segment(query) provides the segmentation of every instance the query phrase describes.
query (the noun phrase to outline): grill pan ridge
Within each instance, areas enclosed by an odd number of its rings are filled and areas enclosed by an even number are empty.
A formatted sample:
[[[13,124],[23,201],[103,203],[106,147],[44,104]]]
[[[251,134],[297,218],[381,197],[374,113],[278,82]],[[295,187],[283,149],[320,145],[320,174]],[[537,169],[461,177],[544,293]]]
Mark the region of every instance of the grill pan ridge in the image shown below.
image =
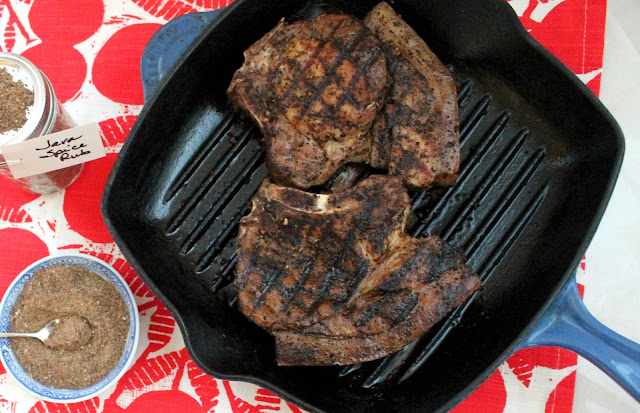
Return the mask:
[[[235,310],[235,292],[232,284],[238,220],[248,213],[251,198],[268,173],[258,130],[229,106],[224,93],[232,74],[242,63],[242,52],[283,16],[289,19],[313,17],[322,11],[342,11],[361,17],[374,5],[374,1],[326,2],[277,1],[266,5],[256,0],[238,0],[219,15],[146,105],[117,160],[103,196],[103,214],[110,232],[135,270],[175,315],[191,357],[206,372],[220,378],[246,380],[263,386],[312,411],[430,411],[450,409],[485,379],[514,349],[580,260],[600,219],[619,170],[624,145],[618,126],[593,95],[527,35],[508,5],[500,0],[411,2],[397,0],[393,5],[446,63],[455,77],[460,109],[461,158],[460,175],[455,187],[411,193],[412,214],[407,231],[414,236],[437,234],[464,251],[471,266],[483,279],[483,288],[425,336],[385,359],[344,367],[276,367],[273,339]]]

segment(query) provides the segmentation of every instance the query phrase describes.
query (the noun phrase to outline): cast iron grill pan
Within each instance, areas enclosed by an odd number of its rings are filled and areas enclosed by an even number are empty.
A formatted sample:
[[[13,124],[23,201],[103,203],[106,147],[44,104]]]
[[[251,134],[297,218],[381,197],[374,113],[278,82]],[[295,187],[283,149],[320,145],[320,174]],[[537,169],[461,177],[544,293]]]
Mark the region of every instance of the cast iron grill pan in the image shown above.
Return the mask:
[[[470,264],[483,280],[483,288],[425,336],[397,353],[380,360],[347,367],[276,367],[273,338],[237,312],[233,279],[238,221],[248,212],[251,198],[268,174],[258,129],[229,106],[225,93],[233,72],[242,64],[242,52],[284,17],[290,20],[313,17],[323,11],[345,12],[361,17],[376,3],[372,1],[329,3],[315,2],[237,0],[218,19],[145,107],[118,158],[103,197],[103,213],[109,229],[128,260],[176,317],[193,360],[206,372],[221,378],[245,380],[260,384],[310,410],[347,412],[428,411],[451,408],[492,372],[508,356],[581,259],[609,197],[622,155],[622,138],[609,114],[574,76],[528,37],[505,2],[497,1],[396,1],[393,5],[450,68],[456,80],[460,109],[461,153],[460,177],[455,187],[411,193],[412,213],[408,232],[414,236],[439,235],[465,252]]]

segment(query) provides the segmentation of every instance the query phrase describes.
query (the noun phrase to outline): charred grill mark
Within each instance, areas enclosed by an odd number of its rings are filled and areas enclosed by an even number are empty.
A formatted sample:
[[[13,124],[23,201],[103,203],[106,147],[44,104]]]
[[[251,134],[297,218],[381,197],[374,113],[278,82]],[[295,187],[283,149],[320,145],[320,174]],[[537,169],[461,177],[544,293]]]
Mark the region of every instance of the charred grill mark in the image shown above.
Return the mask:
[[[394,293],[387,293],[378,297],[378,299],[372,300],[370,305],[360,314],[358,319],[353,323],[356,328],[365,327],[375,316],[387,321],[389,328],[393,328],[405,320],[410,313],[414,310],[419,301],[419,295],[406,290],[400,290]]]
[[[264,303],[264,297],[286,274],[279,269],[277,265],[269,267],[267,272],[266,270],[266,276],[262,280],[261,285],[259,289],[255,295],[255,308],[263,307]]]
[[[378,316],[386,317],[385,311],[389,304],[392,304],[398,298],[396,294],[387,293],[376,297],[367,297],[370,299],[364,311],[362,311],[357,319],[354,323],[354,327],[360,328],[366,326],[373,317]]]
[[[304,266],[304,267],[300,277],[292,289],[285,289],[283,295],[285,299],[282,303],[281,311],[286,312],[291,304],[293,300],[297,295],[301,293],[306,282],[311,272],[313,264],[308,264]]]
[[[414,293],[410,293],[412,294],[405,295],[403,300],[402,305],[394,307],[386,312],[386,317],[390,322],[390,327],[392,328],[399,324],[403,321],[407,319],[410,313],[414,310],[417,305],[419,301],[419,295]]]
[[[343,271],[339,269],[344,258],[350,248],[354,243],[356,239],[356,228],[352,226],[344,240],[339,241],[342,243],[339,251],[330,267],[331,273],[325,277],[319,290],[313,294],[316,297],[306,312],[307,316],[313,314],[318,308],[323,300],[327,298],[326,295],[327,291],[334,285],[334,281],[338,280],[343,275]]]
[[[355,48],[364,38],[367,35],[368,29],[362,27],[358,32],[354,39],[342,49],[330,67],[326,70],[325,75],[318,86],[313,89],[315,89],[312,94],[305,103],[301,112],[297,119],[301,120],[308,114],[311,107],[321,96],[325,89],[331,82],[335,82],[337,76],[336,71],[338,67]]]
[[[342,93],[335,106],[339,107],[343,105],[345,100],[346,100],[359,110],[362,109],[361,102],[358,101],[349,90],[345,89],[346,90],[342,90]],[[334,115],[335,117],[335,113],[334,111]]]
[[[380,59],[384,57],[382,53],[382,49],[380,47],[376,47],[373,53],[362,66],[360,66],[349,83],[349,87],[344,89],[342,94],[339,98],[335,106],[338,107],[343,106],[345,98],[358,109],[362,109],[362,104],[351,94],[350,89],[353,88],[356,83],[364,74],[368,73],[369,69]]]
[[[372,197],[366,207],[359,213],[344,239],[340,240],[341,244],[340,250],[336,255],[330,268],[334,269],[331,275],[327,276],[318,292],[314,294],[317,298],[309,307],[307,315],[312,314],[317,310],[326,294],[335,283],[335,281],[342,272],[338,269],[341,267],[347,253],[351,251],[353,264],[357,265],[356,273],[352,277],[348,277],[346,281],[347,293],[347,297],[344,301],[348,300],[354,290],[369,270],[369,265],[364,260],[358,259],[354,252],[349,250],[355,243],[357,234],[367,229],[366,222],[370,219],[374,210],[380,206],[380,201],[379,197]]]
[[[531,219],[542,203],[549,187],[545,185],[527,205],[514,221],[503,238],[498,244],[499,245],[495,252],[490,255],[490,260],[482,265],[478,273],[482,280],[483,285],[493,269],[510,248]],[[415,360],[406,370],[404,374],[400,377],[399,382],[403,382],[415,373],[442,343],[448,334],[456,325],[460,319],[470,307],[475,300],[479,293],[475,292],[464,304],[460,306],[451,314],[435,336],[426,345]],[[410,353],[415,346],[415,341],[410,348],[405,348]]]
[[[282,100],[288,100],[293,92],[298,86],[301,78],[305,75],[310,63],[315,60],[315,59],[319,53],[328,43],[332,41],[335,34],[342,26],[348,22],[348,19],[343,19],[335,25],[330,35],[315,48],[303,66],[299,68],[285,91],[282,96]],[[293,69],[296,65],[290,62],[289,66]]]

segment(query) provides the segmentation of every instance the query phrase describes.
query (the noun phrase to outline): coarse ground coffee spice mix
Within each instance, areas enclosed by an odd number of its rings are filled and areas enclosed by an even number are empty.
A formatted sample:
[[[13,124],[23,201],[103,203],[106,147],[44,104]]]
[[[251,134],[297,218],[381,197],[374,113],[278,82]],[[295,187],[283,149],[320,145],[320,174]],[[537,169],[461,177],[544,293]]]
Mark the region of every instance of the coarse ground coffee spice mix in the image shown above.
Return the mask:
[[[10,73],[5,68],[0,68],[0,134],[12,130],[17,130],[23,127],[27,120],[26,113],[28,108],[34,104],[34,93],[26,87],[22,81],[14,81]]]
[[[63,389],[83,389],[97,383],[109,374],[122,358],[130,324],[128,309],[122,297],[111,283],[93,272],[77,266],[55,265],[37,271],[27,284],[11,312],[10,332],[37,332],[51,321],[58,319],[59,323],[45,342],[32,338],[12,338],[10,344],[18,362],[27,374],[35,380],[49,387]]]

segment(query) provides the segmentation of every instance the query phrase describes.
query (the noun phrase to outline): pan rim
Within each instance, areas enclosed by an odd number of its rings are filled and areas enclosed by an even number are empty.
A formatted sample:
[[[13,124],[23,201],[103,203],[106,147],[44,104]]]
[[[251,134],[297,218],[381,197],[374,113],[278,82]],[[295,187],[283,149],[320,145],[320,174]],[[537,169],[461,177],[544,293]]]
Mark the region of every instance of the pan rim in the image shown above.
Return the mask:
[[[572,84],[602,115],[613,131],[612,138],[615,144],[614,164],[607,179],[606,189],[602,194],[599,204],[572,259],[570,269],[566,269],[551,292],[532,318],[512,343],[479,375],[440,408],[441,411],[449,410],[465,398],[492,374],[518,347],[536,325],[560,290],[570,277],[584,255],[601,221],[614,189],[624,157],[624,138],[621,128],[603,104],[568,68],[530,35],[522,25],[516,14],[506,2],[499,0],[486,0],[502,10],[500,18],[509,18],[517,36],[529,50],[526,51],[537,54],[536,58],[547,60],[567,78]],[[129,149],[132,140],[126,139],[106,184],[101,203],[101,210],[106,226],[129,263],[136,272],[170,311],[184,336],[187,330],[183,315],[155,284],[146,273],[118,232],[109,208],[109,200],[113,195],[112,190],[119,168]],[[217,26],[232,12],[246,0],[236,0],[215,18],[160,83],[143,109],[130,133],[134,137],[146,118],[147,114],[163,90],[188,57]],[[261,386],[305,409],[316,411],[324,411],[266,380],[251,375],[235,374],[221,374],[212,370],[199,360],[190,340],[185,339],[185,345],[190,356],[199,367],[212,376],[226,380],[240,380]]]

